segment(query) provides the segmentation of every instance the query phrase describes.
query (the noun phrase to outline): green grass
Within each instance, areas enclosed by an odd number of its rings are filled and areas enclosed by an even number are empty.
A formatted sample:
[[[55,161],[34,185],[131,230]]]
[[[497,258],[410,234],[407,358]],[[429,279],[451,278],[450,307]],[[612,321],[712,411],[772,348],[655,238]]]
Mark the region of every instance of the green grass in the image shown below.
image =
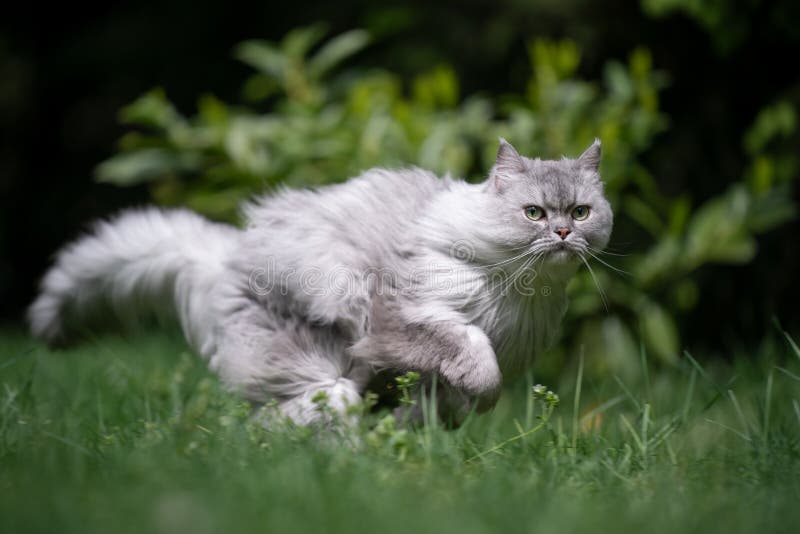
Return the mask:
[[[398,430],[377,414],[369,416],[360,430],[347,437],[295,427],[268,433],[250,421],[248,408],[230,395],[178,339],[161,333],[134,338],[102,337],[69,351],[51,352],[21,334],[9,330],[0,336],[0,532],[103,532],[515,532],[796,532],[800,521],[800,358],[785,338],[731,364],[700,365],[687,356],[676,369],[643,368],[638,379],[592,376],[572,368],[563,371],[560,383],[547,384],[562,397],[550,420],[541,426],[542,401],[533,401],[527,381],[511,384],[493,413],[471,419],[458,431],[446,431],[431,425],[415,430]],[[541,424],[539,431],[492,448]]]

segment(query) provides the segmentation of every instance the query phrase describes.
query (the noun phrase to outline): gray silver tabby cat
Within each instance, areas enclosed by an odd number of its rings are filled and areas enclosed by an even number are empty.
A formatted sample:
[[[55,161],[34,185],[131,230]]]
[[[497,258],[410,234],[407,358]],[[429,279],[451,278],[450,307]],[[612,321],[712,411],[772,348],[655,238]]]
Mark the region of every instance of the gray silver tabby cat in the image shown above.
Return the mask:
[[[32,333],[54,344],[113,311],[122,319],[149,310],[175,312],[188,340],[230,387],[257,404],[274,398],[283,414],[300,424],[310,424],[325,416],[311,398],[323,391],[337,412],[359,401],[369,381],[382,369],[413,370],[438,379],[447,395],[447,407],[459,417],[473,405],[482,410],[494,405],[503,381],[521,373],[554,339],[567,306],[565,286],[587,253],[606,246],[612,229],[612,213],[599,176],[600,144],[597,140],[578,158],[553,161],[525,158],[501,138],[496,162],[487,180],[475,185],[418,169],[398,170],[373,169],[345,183],[312,190],[280,190],[245,206],[246,229],[213,223],[185,210],[137,209],[96,225],[92,233],[65,247],[43,280],[40,295],[28,311]]]

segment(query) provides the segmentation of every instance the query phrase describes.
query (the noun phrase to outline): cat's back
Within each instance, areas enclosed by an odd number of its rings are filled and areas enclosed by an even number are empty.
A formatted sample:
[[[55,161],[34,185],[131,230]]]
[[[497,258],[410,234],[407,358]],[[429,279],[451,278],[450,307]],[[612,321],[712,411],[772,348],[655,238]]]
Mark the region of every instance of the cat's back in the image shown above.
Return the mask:
[[[283,189],[273,194],[263,196],[244,209],[248,221],[246,234],[251,250],[269,251],[272,255],[304,256],[311,252],[320,258],[345,263],[371,267],[374,259],[384,253],[387,246],[395,245],[407,237],[409,228],[421,215],[438,194],[450,188],[454,182],[448,178],[440,178],[431,172],[415,168],[398,170],[372,169],[346,182],[312,189]]]
[[[439,192],[447,189],[452,182],[449,178],[440,178],[431,172],[415,168],[392,170],[379,168],[370,170],[346,182],[312,189],[281,189],[277,193],[263,196],[244,209],[250,227],[257,227],[266,232],[293,227],[311,230],[322,230],[326,228],[328,232],[388,231],[394,233],[395,227],[404,225],[423,209]]]

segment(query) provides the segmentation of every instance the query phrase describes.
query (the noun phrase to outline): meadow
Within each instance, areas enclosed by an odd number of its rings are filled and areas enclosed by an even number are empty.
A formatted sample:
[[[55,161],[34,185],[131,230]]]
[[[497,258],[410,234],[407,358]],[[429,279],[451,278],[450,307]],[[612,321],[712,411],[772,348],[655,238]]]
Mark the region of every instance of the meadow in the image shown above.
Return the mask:
[[[382,2],[305,0],[285,9],[264,1],[137,1],[84,10],[66,4],[45,22],[38,9],[0,17],[0,362],[0,533],[398,532],[685,533],[800,532],[800,309],[791,297],[800,269],[800,249],[790,237],[800,233],[797,202],[800,173],[800,80],[795,69],[776,69],[772,60],[800,55],[800,1],[656,0],[589,2]],[[494,166],[500,136],[527,155],[556,159],[580,154],[596,138],[602,139],[602,178],[615,214],[613,241],[573,282],[561,340],[523,379],[507,384],[497,408],[448,431],[429,415],[436,406],[421,398],[426,424],[408,426],[366,402],[359,426],[309,429],[276,422],[272,406],[255,413],[222,384],[172,330],[100,335],[58,352],[30,338],[19,322],[56,250],[85,230],[89,221],[136,205],[184,206],[215,220],[243,224],[237,205],[279,187],[314,187],[341,182],[371,167],[417,166],[478,183]],[[395,384],[409,403],[416,398],[409,383]]]
[[[417,428],[405,427],[379,411],[367,414],[357,428],[343,432],[279,425],[268,432],[253,419],[252,410],[227,391],[176,335],[165,333],[97,337],[71,349],[53,352],[13,328],[0,335],[0,533],[291,532],[797,532],[800,518],[800,353],[790,337],[776,328],[756,351],[708,359],[687,352],[673,367],[656,363],[642,350],[640,374],[636,378],[592,374],[579,354],[555,376],[535,376],[508,385],[494,412],[470,418],[457,430],[443,430],[432,417]],[[534,384],[546,378],[561,402],[532,393]]]

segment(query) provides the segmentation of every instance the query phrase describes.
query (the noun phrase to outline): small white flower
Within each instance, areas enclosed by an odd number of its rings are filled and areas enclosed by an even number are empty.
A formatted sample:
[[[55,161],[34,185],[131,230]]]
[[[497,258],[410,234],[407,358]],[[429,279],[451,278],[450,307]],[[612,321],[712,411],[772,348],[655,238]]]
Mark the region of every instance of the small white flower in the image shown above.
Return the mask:
[[[545,402],[549,405],[553,407],[558,406],[560,400],[559,396],[552,391],[547,391],[546,395],[545,396]]]

